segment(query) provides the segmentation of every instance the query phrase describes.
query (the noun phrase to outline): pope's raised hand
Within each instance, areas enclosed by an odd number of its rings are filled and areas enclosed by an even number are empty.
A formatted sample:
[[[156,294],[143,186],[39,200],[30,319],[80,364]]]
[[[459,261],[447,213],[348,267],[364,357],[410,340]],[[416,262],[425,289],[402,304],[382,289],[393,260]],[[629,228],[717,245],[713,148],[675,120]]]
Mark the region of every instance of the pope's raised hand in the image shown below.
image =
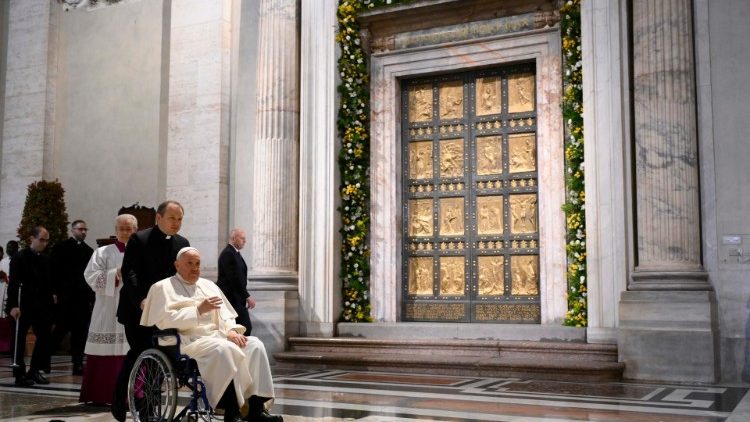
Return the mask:
[[[223,302],[221,298],[217,296],[213,296],[215,297],[210,297],[203,300],[198,306],[198,311],[201,315],[205,313],[213,310],[218,309]]]

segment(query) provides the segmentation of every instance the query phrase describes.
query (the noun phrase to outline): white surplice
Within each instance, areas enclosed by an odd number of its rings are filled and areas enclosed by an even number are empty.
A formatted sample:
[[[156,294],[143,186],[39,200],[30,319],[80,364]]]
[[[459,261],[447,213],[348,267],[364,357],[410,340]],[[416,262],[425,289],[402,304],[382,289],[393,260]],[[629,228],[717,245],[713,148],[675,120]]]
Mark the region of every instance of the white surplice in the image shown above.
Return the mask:
[[[89,262],[84,272],[85,279],[95,293],[96,297],[85,348],[85,354],[103,356],[118,356],[125,355],[130,348],[125,337],[123,325],[117,322],[116,314],[122,283],[116,286],[116,273],[122,262],[124,253],[119,251],[115,243],[96,249]]]
[[[192,285],[183,282],[179,274],[158,282],[151,287],[147,296],[140,323],[145,326],[155,325],[160,329],[175,328],[180,332],[181,352],[195,359],[206,387],[210,404],[215,408],[227,386],[233,381],[238,405],[242,406],[245,400],[253,395],[269,398],[274,398],[273,382],[265,347],[257,337],[248,336],[246,345],[243,349],[227,339],[227,334],[230,329],[242,334],[246,329],[235,322],[236,313],[218,286],[212,281],[200,278]],[[219,296],[224,302],[219,308],[199,316],[197,307],[204,299],[213,296]],[[270,406],[272,401],[268,400],[265,406]]]

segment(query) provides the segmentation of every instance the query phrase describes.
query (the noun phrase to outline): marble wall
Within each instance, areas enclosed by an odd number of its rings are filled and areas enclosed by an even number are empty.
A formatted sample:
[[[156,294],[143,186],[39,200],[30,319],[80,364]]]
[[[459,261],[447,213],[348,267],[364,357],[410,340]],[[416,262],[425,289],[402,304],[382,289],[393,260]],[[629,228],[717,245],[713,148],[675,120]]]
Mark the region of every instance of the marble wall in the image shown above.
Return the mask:
[[[750,219],[746,216],[750,206],[750,168],[746,165],[750,152],[750,143],[746,138],[747,117],[750,113],[750,83],[744,72],[736,71],[750,66],[750,53],[742,40],[750,36],[750,30],[744,22],[750,14],[750,4],[742,0],[722,1],[696,0],[694,4],[696,75],[702,210],[703,263],[709,274],[709,280],[716,292],[720,333],[720,353],[721,379],[725,381],[750,383],[750,348],[748,344],[750,332],[750,262],[745,251],[750,243]]]
[[[89,229],[89,245],[95,245],[94,239],[114,234],[114,218],[119,208],[138,202],[146,206],[156,206],[163,197],[159,188],[164,176],[160,164],[164,158],[160,147],[166,140],[161,137],[162,83],[164,5],[162,1],[141,1],[90,10],[78,9],[60,13],[59,20],[55,111],[52,135],[46,140],[52,143],[51,151],[45,153],[52,165],[45,170],[45,177],[58,178],[66,191],[66,203],[70,221],[80,218],[87,221]]]

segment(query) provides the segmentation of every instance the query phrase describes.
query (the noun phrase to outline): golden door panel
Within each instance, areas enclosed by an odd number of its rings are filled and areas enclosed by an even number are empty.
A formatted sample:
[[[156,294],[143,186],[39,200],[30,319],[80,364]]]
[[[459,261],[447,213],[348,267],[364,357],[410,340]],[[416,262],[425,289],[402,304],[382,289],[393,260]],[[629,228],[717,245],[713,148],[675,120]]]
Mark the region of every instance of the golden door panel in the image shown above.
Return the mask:
[[[514,113],[534,111],[535,107],[535,75],[521,73],[508,76],[508,113]]]
[[[481,116],[495,114],[499,114],[501,111],[501,82],[499,77],[485,77],[476,79],[476,112],[477,116]]]
[[[539,295],[539,283],[538,274],[539,264],[537,255],[515,255],[511,257],[511,293],[514,295]]]
[[[432,121],[433,109],[432,105],[433,101],[433,93],[431,84],[425,84],[423,85],[414,86],[409,89],[409,107],[408,114],[410,123],[419,122]]]
[[[432,199],[416,199],[409,201],[409,236],[416,237],[428,237],[433,235],[433,203]]]
[[[503,233],[503,196],[478,196],[476,200],[477,202],[477,233],[480,235],[491,235]]]
[[[512,173],[536,171],[536,142],[534,133],[527,133],[525,134],[510,134],[508,137],[508,150],[509,172]]]
[[[504,256],[480,256],[477,258],[478,264],[478,294],[482,296],[495,296],[504,294]]]
[[[458,177],[463,176],[464,158],[464,146],[463,139],[453,139],[440,141],[440,177],[444,178],[451,177]]]
[[[477,160],[476,171],[478,175],[483,175],[502,174],[502,140],[501,136],[484,136],[476,138],[477,151],[476,154]]]
[[[440,257],[440,295],[463,295],[465,288],[465,278],[464,257]]]
[[[433,259],[430,257],[409,257],[409,294],[416,295],[424,295],[433,296]]]
[[[440,201],[439,225],[440,225],[439,231],[441,236],[459,236],[464,234],[464,201],[463,197],[457,197],[455,198],[441,198]]]
[[[463,117],[463,82],[459,80],[443,83],[439,85],[439,116],[441,120],[458,119]]]
[[[537,114],[535,67],[533,61],[465,71],[450,75],[429,75],[401,81],[401,169],[400,173],[403,217],[399,221],[403,241],[400,277],[401,317],[404,321],[539,323],[541,316],[538,200],[539,196],[538,172],[540,167],[537,126],[544,117]]]
[[[511,232],[514,234],[521,234],[534,233],[538,231],[537,216],[537,194],[517,194],[510,196],[509,204],[510,202]]]
[[[411,142],[409,145],[409,175],[410,179],[431,179],[433,175],[433,150],[431,141],[425,141],[423,142]]]

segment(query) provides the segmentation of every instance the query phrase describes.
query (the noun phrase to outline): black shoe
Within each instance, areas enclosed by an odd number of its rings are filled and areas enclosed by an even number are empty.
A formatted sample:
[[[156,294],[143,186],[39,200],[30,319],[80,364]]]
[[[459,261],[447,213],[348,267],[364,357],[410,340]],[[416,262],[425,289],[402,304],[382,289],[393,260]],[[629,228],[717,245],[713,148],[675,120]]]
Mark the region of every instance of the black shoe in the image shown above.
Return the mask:
[[[264,410],[260,412],[253,412],[249,413],[245,419],[245,421],[252,422],[283,422],[283,417],[280,415],[269,414],[267,411]]]
[[[34,385],[35,384],[33,380],[23,376],[21,377],[16,377],[15,380],[15,386],[24,387],[29,387]]]
[[[33,371],[28,374],[27,373],[27,377],[34,381],[34,383],[42,385],[50,384],[50,381],[43,375],[41,371]]]
[[[113,400],[111,407],[111,413],[114,419],[120,422],[124,422],[126,419],[126,410],[125,403],[119,400]]]
[[[74,366],[74,367],[72,371],[72,375],[77,376],[81,376],[84,374],[84,370],[82,366]]]

